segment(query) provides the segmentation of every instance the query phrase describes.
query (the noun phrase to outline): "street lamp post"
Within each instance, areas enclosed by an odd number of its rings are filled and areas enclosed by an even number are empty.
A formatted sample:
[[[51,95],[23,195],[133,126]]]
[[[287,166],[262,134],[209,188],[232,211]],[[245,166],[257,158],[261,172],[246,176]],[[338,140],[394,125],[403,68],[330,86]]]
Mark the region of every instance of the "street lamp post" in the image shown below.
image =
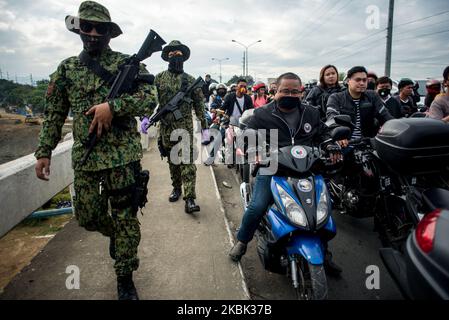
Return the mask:
[[[222,83],[222,61],[229,60],[229,58],[217,59],[218,58],[212,58],[211,60],[220,62],[219,63],[220,70],[219,77],[220,81],[218,82]]]
[[[248,76],[248,60],[249,62],[248,55],[248,51],[249,47],[250,47],[260,42],[262,42],[262,40],[259,40],[255,42],[250,44],[251,45],[246,45],[238,41],[234,40],[231,41],[241,45],[245,48],[245,56],[246,70],[244,76]]]

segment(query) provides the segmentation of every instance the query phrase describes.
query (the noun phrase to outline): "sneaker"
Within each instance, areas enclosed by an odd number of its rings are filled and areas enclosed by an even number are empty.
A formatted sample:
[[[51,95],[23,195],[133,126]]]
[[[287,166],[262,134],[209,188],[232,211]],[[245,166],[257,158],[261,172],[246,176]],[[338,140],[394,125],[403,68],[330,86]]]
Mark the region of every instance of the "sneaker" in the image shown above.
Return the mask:
[[[246,253],[247,248],[247,244],[244,243],[240,241],[237,241],[237,242],[231,250],[230,249],[229,255],[232,261],[233,260],[235,262],[239,262],[244,254]]]

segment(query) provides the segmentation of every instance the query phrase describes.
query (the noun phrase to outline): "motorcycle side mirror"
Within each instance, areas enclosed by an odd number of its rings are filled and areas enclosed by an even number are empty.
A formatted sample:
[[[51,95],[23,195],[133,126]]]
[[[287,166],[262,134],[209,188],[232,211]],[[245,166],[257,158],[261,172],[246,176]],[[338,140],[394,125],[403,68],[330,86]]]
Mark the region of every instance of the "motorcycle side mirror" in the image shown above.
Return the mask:
[[[348,115],[338,115],[333,118],[336,124],[350,128],[354,128],[355,126],[352,122],[352,120],[350,116]]]
[[[348,139],[351,137],[351,129],[345,126],[341,126],[343,127],[338,127],[332,130],[331,135],[333,141],[338,141]]]

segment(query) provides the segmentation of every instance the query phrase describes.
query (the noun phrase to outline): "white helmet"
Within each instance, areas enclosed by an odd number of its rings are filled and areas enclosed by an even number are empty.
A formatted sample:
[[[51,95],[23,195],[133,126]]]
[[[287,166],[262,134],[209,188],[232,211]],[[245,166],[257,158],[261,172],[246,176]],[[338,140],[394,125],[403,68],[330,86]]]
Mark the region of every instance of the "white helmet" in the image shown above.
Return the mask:
[[[209,92],[213,92],[211,91],[216,90],[217,84],[218,83],[211,83],[209,86]]]
[[[227,86],[225,84],[221,83],[216,86],[216,90],[222,89],[227,90]]]

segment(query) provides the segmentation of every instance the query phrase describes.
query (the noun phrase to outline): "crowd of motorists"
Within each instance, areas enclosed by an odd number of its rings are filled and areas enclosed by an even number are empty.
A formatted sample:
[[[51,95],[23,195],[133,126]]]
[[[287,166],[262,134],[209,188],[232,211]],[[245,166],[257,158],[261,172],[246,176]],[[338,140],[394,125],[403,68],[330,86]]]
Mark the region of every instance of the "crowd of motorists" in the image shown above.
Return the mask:
[[[372,90],[380,99],[394,118],[415,116],[439,119],[449,122],[449,95],[448,88],[449,66],[443,70],[443,81],[432,79],[427,79],[425,86],[425,96],[421,95],[424,91],[420,87],[419,82],[409,78],[402,78],[398,82],[386,76],[378,77],[373,71],[367,71],[367,80],[366,91]],[[215,117],[215,110],[220,109],[225,106],[229,111],[231,100],[236,100],[237,90],[242,94],[237,100],[241,102],[229,115],[239,116],[244,109],[251,108],[258,108],[272,101],[277,91],[276,82],[267,84],[259,81],[250,87],[244,78],[233,84],[227,86],[211,79],[210,75],[206,75],[206,83],[203,88],[203,93],[206,98],[207,112],[207,117],[210,125]],[[344,81],[339,81],[339,73],[335,65],[326,65],[320,71],[318,81],[313,81],[301,86],[300,98],[302,102],[315,107],[319,109],[322,119],[326,120],[328,101],[331,95],[347,90],[349,77],[345,77]]]

